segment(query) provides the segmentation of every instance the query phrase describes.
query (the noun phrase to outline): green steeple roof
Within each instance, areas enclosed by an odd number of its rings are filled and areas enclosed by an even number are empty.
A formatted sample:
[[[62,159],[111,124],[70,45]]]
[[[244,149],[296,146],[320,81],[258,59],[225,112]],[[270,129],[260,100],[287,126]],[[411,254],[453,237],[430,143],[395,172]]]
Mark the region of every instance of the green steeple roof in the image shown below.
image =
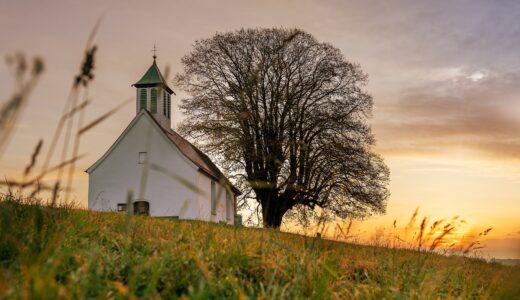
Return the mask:
[[[155,58],[153,62],[153,63],[139,81],[134,84],[133,86],[138,87],[145,87],[160,86],[166,89],[170,94],[173,93],[173,92],[167,84],[158,67],[156,63]]]

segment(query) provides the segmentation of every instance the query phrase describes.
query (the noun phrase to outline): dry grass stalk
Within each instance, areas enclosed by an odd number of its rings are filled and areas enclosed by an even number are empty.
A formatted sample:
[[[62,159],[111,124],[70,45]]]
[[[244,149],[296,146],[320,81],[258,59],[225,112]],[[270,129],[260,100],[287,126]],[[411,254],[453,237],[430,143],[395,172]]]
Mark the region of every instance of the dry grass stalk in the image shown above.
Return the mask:
[[[76,76],[73,84],[70,102],[70,106],[73,110],[76,107],[79,95],[79,86],[81,85],[86,89],[88,85],[94,78],[93,69],[94,71],[95,54],[97,50],[97,45],[90,46],[91,41],[89,37],[85,51],[83,62],[80,69],[80,73]],[[71,138],[73,122],[74,122],[74,115],[67,118],[65,113],[61,118],[66,120],[66,127],[61,156],[61,161],[64,161],[68,157],[69,139]],[[59,186],[61,181],[62,169],[59,169],[56,181],[56,186]],[[79,146],[79,134],[75,135],[74,147]],[[67,187],[69,186],[73,175],[70,171],[68,180]],[[80,119],[78,123],[80,127],[81,125],[83,113],[81,113]],[[72,162],[70,169],[73,173],[74,165]],[[78,153],[76,148],[74,150],[73,156]],[[65,198],[65,200],[68,200],[68,191]],[[96,26],[93,31],[97,30],[97,26]],[[79,110],[82,112],[85,110]],[[84,91],[87,93],[87,90]],[[93,38],[92,33],[91,36]]]
[[[41,173],[32,179],[22,182],[11,181],[5,180],[4,182],[0,182],[0,185],[10,185],[7,183],[16,183],[16,187],[17,186],[24,188],[37,185],[42,187],[45,185],[41,185],[40,181],[47,175],[61,168],[63,168],[72,163],[84,157],[85,155],[86,154],[82,154],[60,163],[54,167],[50,168],[43,173]]]
[[[43,140],[41,139],[40,139],[35,147],[31,156],[31,158],[30,162],[26,167],[24,171],[24,179],[30,173],[32,169],[35,165],[37,160],[37,158],[42,148],[43,144]]]
[[[43,190],[50,191],[53,189],[50,186],[41,184],[42,183],[29,184],[22,182],[11,180],[4,179],[3,181],[0,181],[0,185],[1,185],[5,186],[9,188],[16,187],[22,190],[27,187],[32,186],[38,185],[39,190]]]
[[[0,107],[0,159],[2,156],[3,152],[9,141],[13,133],[19,118],[27,104],[29,97],[41,76],[44,70],[44,64],[42,59],[38,57],[34,58],[30,72],[28,72],[27,62],[25,57],[21,52],[13,56],[8,56],[6,60],[9,65],[13,66],[16,87],[15,91],[8,101]]]
[[[60,163],[57,168],[53,168],[53,171],[57,171],[57,177],[54,184],[54,188],[52,197],[55,201],[61,185],[61,178],[64,165],[70,165],[66,188],[67,194],[64,200],[68,201],[68,193],[72,181],[75,164],[79,147],[79,138],[76,133],[73,144],[73,152],[70,160],[66,160],[69,155],[69,148],[72,131],[72,127],[76,114],[80,111],[82,116],[85,109],[91,101],[88,99],[77,105],[78,98],[80,93],[80,86],[87,88],[88,84],[94,77],[92,72],[94,68],[94,56],[97,50],[97,46],[92,44],[94,36],[98,29],[100,24],[101,18],[99,18],[91,33],[86,45],[84,58],[81,65],[79,74],[75,76],[69,95],[67,98],[64,108],[52,138],[49,149],[41,169],[41,174],[49,174],[48,169],[55,151],[58,141],[62,135],[62,131],[65,126],[65,134],[63,142],[60,161],[70,163],[64,164]],[[41,180],[44,176],[38,176],[36,179]],[[81,120],[77,122],[81,125]]]
[[[410,220],[407,225],[406,224],[405,230],[408,230],[414,227],[416,220],[416,219],[418,215],[419,207],[417,207],[412,215],[411,219]]]
[[[117,106],[94,120],[83,127],[78,131],[78,135],[82,135],[111,116],[121,109],[122,107],[128,103],[129,103],[134,100],[132,99],[128,99]]]
[[[419,233],[417,238],[418,246],[418,251],[421,251],[424,240],[423,237],[424,237],[425,229],[427,225],[428,221],[428,217],[424,217],[420,225],[420,228]]]
[[[153,163],[150,163],[150,168],[155,171],[159,172],[171,178],[171,179],[179,182],[189,189],[197,193],[198,194],[202,194],[203,192],[198,186],[189,181],[183,177],[176,174],[175,174],[166,168]]]
[[[448,225],[444,227],[442,232],[436,237],[435,237],[430,246],[430,251],[434,251],[436,249],[445,242],[445,238],[451,234],[455,228],[455,227],[450,224],[446,224]]]
[[[80,136],[78,133],[83,124],[84,114],[86,106],[89,102],[88,98],[82,102],[86,104],[85,105],[81,105],[79,106],[77,111],[79,111],[79,118],[77,124],[77,131],[75,135],[74,140],[72,156],[74,157],[78,155],[79,148],[80,142]],[[65,197],[65,201],[68,201],[75,169],[75,162],[72,162],[69,166],[69,170],[67,178],[66,187]]]

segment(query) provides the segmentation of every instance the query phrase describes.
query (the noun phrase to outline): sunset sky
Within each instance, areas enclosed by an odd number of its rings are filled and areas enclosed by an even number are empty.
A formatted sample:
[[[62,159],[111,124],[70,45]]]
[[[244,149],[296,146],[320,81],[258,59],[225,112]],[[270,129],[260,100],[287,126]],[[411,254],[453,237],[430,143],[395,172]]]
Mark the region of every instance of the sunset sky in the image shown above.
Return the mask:
[[[520,257],[520,1],[285,1],[45,1],[1,1],[0,6],[0,57],[20,51],[30,56],[40,56],[45,59],[46,71],[33,94],[11,142],[0,161],[0,176],[18,179],[38,139],[50,139],[81,61],[86,40],[98,17],[104,16],[94,42],[100,47],[96,60],[95,79],[88,93],[93,100],[86,117],[89,121],[127,99],[135,97],[135,90],[130,86],[139,79],[152,62],[152,46],[157,43],[159,67],[170,66],[173,74],[181,71],[180,58],[190,51],[195,40],[208,37],[217,32],[253,27],[297,27],[309,32],[320,41],[332,43],[350,60],[358,63],[369,76],[368,92],[373,95],[375,103],[371,122],[377,142],[375,150],[383,156],[391,171],[390,196],[386,215],[373,217],[358,225],[359,232],[370,232],[380,226],[390,226],[394,219],[405,224],[417,206],[421,214],[436,218],[459,216],[467,221],[467,234],[489,227],[494,228],[487,242],[489,255],[500,257]],[[89,155],[81,161],[74,192],[77,201],[86,206],[87,176],[82,171],[103,154],[135,115],[135,105],[131,103],[87,135],[82,141],[81,150]],[[14,81],[4,62],[0,66],[0,103],[12,94]],[[174,105],[173,126],[183,118]],[[184,94],[173,86],[178,95],[173,98],[175,106]]]

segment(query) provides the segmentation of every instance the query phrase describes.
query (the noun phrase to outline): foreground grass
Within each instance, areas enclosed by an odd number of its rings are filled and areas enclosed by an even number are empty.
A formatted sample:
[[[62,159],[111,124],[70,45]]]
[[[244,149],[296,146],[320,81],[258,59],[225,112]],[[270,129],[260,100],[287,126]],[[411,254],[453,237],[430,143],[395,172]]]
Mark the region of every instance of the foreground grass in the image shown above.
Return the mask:
[[[520,268],[489,264],[484,261],[459,257],[446,257],[429,253],[345,244],[267,230],[234,227],[200,222],[150,218],[113,213],[96,213],[87,211],[29,205],[11,201],[1,201],[0,206],[0,298],[39,298],[43,299],[76,298],[176,298],[185,297],[197,299],[220,298],[282,298],[347,299],[351,298],[368,299],[394,298],[403,299],[459,298],[484,299],[517,299],[520,294],[519,282]]]

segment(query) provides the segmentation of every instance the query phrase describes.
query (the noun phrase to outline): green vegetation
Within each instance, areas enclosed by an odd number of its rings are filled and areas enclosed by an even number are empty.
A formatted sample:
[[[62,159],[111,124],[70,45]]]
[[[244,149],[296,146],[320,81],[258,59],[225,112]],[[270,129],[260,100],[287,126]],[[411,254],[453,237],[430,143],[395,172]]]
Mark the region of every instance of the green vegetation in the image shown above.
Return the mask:
[[[49,207],[4,198],[0,203],[0,298],[34,298],[39,299],[80,298],[174,298],[185,297],[198,299],[217,298],[259,298],[370,299],[374,298],[421,299],[443,298],[500,299],[514,298],[520,295],[519,279],[520,268],[487,263],[481,260],[458,257],[447,257],[431,253],[347,244],[268,230],[229,226],[202,222],[162,219],[113,213],[99,213],[63,207]]]

